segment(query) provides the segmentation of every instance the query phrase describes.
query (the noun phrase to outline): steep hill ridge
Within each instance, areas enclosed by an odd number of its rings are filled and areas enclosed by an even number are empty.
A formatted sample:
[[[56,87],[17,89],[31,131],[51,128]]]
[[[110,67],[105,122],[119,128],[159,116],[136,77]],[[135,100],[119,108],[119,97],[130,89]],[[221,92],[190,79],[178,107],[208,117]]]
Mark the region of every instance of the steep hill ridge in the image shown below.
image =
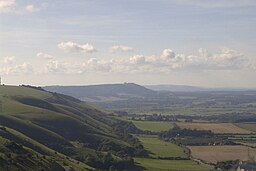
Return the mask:
[[[91,106],[86,103],[72,97],[55,93],[48,92],[41,89],[25,86],[0,86],[0,126],[3,128],[0,132],[0,136],[8,141],[16,143],[21,143],[26,148],[30,148],[43,155],[47,154],[51,160],[53,153],[62,154],[62,156],[67,156],[80,161],[85,165],[83,169],[76,166],[77,170],[84,170],[87,163],[93,168],[102,169],[107,169],[111,166],[114,168],[126,167],[126,164],[132,165],[132,160],[128,157],[139,155],[144,153],[143,146],[141,146],[138,140],[126,133],[125,129],[133,127],[130,123],[116,119],[110,114]],[[18,137],[5,130],[12,130],[22,136]],[[6,164],[0,162],[0,167],[4,168]],[[6,145],[2,145],[0,148],[4,149]],[[27,140],[28,138],[32,140],[29,143]],[[41,150],[46,148],[50,150]],[[10,160],[5,158],[5,161]],[[104,161],[109,159],[109,162]],[[111,155],[107,152],[113,153]]]

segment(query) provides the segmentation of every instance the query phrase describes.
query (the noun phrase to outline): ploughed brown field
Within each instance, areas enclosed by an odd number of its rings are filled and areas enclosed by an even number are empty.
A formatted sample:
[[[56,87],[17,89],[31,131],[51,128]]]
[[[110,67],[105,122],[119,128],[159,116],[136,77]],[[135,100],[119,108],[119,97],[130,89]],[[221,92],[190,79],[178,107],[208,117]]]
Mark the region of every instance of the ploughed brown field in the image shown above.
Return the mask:
[[[255,133],[253,132],[239,127],[231,123],[200,123],[180,122],[175,123],[181,128],[193,129],[202,130],[210,130],[215,133],[218,134],[246,134]]]
[[[249,147],[237,145],[238,146],[232,146],[227,145],[223,146],[189,146],[193,158],[202,160],[209,163],[218,163],[216,162],[221,161],[234,160],[239,159],[243,161],[246,161],[250,159],[256,159],[256,149],[251,148]],[[249,150],[249,157],[248,154],[248,148]]]

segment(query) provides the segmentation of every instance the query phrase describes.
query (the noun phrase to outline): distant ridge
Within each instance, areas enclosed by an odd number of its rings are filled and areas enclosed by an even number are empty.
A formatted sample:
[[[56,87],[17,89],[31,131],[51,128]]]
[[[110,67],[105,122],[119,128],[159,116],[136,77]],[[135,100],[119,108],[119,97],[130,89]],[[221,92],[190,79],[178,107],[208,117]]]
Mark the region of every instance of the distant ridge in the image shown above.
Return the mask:
[[[225,91],[241,91],[254,90],[256,89],[242,88],[209,88],[193,86],[185,85],[149,85],[143,86],[133,83],[124,83],[122,84],[104,84],[96,85],[74,86],[47,86],[42,88],[48,91],[59,93],[74,97],[84,101],[93,102],[109,102],[126,100],[135,98],[138,99],[144,98],[145,99],[149,98],[153,98],[157,96],[166,97],[166,95],[170,95],[170,93],[175,92],[190,92]],[[163,92],[170,92],[166,93]]]
[[[118,99],[118,100],[136,97],[147,97],[156,94],[156,92],[154,91],[134,83],[125,83],[121,84],[104,84],[98,85],[78,86],[50,86],[42,87],[46,90],[49,91],[63,94],[71,96],[78,98],[82,100],[93,101],[99,101],[103,100],[101,98],[107,97],[109,99],[107,100],[112,99],[113,100]]]
[[[182,85],[147,85],[144,87],[157,91],[169,91],[176,92],[178,91],[183,92],[187,92],[202,91],[207,91],[212,89],[199,87],[194,86]]]
[[[146,88],[156,91],[162,91],[179,92],[192,92],[209,91],[243,91],[252,90],[256,90],[256,88],[224,88],[211,88],[201,87],[185,85],[145,85]]]

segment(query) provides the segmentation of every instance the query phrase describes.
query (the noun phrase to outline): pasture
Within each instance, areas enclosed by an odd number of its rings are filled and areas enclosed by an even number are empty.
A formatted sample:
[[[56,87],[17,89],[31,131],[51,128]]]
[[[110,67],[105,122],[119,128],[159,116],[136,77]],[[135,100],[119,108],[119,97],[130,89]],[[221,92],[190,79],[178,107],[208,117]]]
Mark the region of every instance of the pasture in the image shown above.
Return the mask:
[[[173,123],[171,122],[167,122],[151,121],[132,121],[135,125],[138,128],[145,131],[152,131],[154,132],[167,131],[172,128],[173,128]]]
[[[245,161],[249,160],[249,158],[253,158],[253,160],[256,156],[256,149],[244,146],[238,145],[236,146],[227,145],[223,146],[189,146],[189,148],[191,151],[192,157],[198,159],[202,160],[209,163],[216,163],[219,161],[235,160],[238,159]],[[249,157],[248,154],[248,149],[249,151]]]
[[[191,160],[161,160],[157,159],[139,158],[134,158],[135,163],[136,163],[139,168],[143,168],[143,170],[154,171],[209,171],[214,169],[208,166],[209,165],[199,164]],[[134,168],[136,169],[132,169],[132,171],[141,170]]]
[[[154,158],[161,157],[186,157],[188,156],[184,153],[184,149],[181,147],[171,143],[167,142],[161,140],[156,137],[147,137],[137,136],[142,143],[146,150],[150,151],[150,156]]]
[[[252,133],[252,131],[241,128],[231,123],[200,123],[182,122],[176,122],[176,123],[180,128],[185,129],[183,128],[189,129],[206,130],[210,130],[214,133],[219,134],[248,134]]]

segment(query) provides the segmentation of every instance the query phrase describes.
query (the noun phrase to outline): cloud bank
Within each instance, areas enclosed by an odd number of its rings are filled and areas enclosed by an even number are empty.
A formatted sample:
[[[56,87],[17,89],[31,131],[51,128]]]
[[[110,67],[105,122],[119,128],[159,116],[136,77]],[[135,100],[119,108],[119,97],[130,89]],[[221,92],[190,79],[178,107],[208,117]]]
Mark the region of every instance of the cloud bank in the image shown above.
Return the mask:
[[[177,70],[189,70],[193,71],[208,70],[232,70],[243,69],[248,67],[249,61],[246,60],[243,54],[232,49],[225,48],[220,50],[218,53],[210,54],[206,49],[200,48],[197,54],[193,55],[189,55],[177,53],[170,49],[164,49],[161,54],[157,55],[148,56],[140,55],[134,55],[128,58],[124,58],[122,57],[108,60],[104,59],[91,58],[82,62],[73,63],[69,63],[64,61],[59,61],[55,60],[49,61],[45,68],[44,73],[82,74],[88,72],[104,72],[127,73],[168,73]]]
[[[206,49],[200,48],[197,54],[191,54],[187,55],[182,53],[176,53],[171,49],[165,49],[158,55],[144,56],[146,55],[133,55],[129,57],[119,57],[112,59],[91,58],[86,60],[76,60],[72,61],[58,60],[54,56],[40,52],[36,54],[38,58],[45,59],[40,68],[34,67],[32,64],[25,62],[18,65],[14,56],[8,56],[3,58],[0,62],[1,69],[0,70],[0,74],[24,73],[49,74],[75,74],[98,73],[124,73],[128,74],[135,73],[143,73],[147,74],[154,73],[158,73],[167,74],[174,71],[182,71],[199,72],[203,71],[226,70],[233,70],[246,69],[255,70],[255,63],[252,62],[245,58],[243,54],[235,50],[227,48],[222,48],[219,52],[211,54]],[[75,47],[75,51],[83,51],[87,48],[79,49],[84,45],[72,44],[68,44],[68,49]],[[32,69],[37,68],[37,70]]]

